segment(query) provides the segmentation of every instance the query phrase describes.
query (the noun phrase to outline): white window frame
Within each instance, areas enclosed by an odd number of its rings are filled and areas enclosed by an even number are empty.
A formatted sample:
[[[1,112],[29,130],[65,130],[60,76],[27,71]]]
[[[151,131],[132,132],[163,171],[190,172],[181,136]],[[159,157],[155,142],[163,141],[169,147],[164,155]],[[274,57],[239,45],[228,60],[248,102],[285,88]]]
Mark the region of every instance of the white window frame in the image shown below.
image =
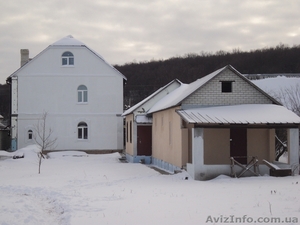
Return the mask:
[[[67,51],[63,53],[62,56],[62,66],[74,66],[74,56],[72,52],[68,51]]]
[[[33,132],[30,128],[27,132],[27,136],[28,140],[33,140]]]
[[[77,136],[78,140],[88,140],[88,125],[84,122],[80,122],[79,124],[78,122],[77,129]]]
[[[77,92],[77,102],[80,103],[87,103],[88,101],[88,90],[86,86],[84,85],[80,85],[79,87],[78,85]]]

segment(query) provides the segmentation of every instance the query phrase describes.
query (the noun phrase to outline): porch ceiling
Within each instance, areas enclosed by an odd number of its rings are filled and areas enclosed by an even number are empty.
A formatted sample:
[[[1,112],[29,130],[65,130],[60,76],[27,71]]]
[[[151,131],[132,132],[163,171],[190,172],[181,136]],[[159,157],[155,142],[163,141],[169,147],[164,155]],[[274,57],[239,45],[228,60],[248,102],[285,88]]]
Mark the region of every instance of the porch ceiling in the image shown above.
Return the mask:
[[[176,111],[186,122],[201,125],[271,125],[278,126],[276,125],[285,126],[299,126],[300,122],[300,117],[291,111],[282,106],[270,104],[247,104],[243,105],[217,106],[208,107],[204,107],[188,109],[181,109]]]

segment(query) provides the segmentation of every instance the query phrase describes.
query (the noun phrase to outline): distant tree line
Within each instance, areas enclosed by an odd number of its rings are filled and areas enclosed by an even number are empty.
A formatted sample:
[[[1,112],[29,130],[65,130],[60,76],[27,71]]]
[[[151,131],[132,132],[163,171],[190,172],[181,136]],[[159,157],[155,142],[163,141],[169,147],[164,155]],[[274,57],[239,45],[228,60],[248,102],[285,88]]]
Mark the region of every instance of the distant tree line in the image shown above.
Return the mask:
[[[282,44],[280,44],[275,47],[272,47],[249,51],[242,51],[238,49],[235,49],[230,52],[218,51],[215,53],[209,53],[203,52],[199,54],[191,53],[181,56],[173,57],[166,60],[152,60],[148,62],[134,62],[119,66],[119,65],[113,66],[128,78],[124,91],[124,104],[132,106],[172,80],[176,78],[185,83],[190,83],[218,69],[230,64],[243,74],[262,73],[300,73],[300,45],[296,45],[292,47]]]
[[[113,66],[128,78],[124,89],[124,104],[132,106],[151,94],[159,88],[176,78],[185,83],[190,83],[218,69],[230,64],[243,74],[268,73],[300,73],[300,45],[291,46],[280,44],[275,47],[271,47],[249,51],[242,51],[236,48],[230,52],[220,51],[213,53],[202,52],[198,54],[194,53],[190,53],[183,56],[178,56],[163,60],[154,60],[142,62],[134,62],[123,65],[115,65]],[[10,99],[9,86],[0,84],[0,113],[5,119],[9,118]]]

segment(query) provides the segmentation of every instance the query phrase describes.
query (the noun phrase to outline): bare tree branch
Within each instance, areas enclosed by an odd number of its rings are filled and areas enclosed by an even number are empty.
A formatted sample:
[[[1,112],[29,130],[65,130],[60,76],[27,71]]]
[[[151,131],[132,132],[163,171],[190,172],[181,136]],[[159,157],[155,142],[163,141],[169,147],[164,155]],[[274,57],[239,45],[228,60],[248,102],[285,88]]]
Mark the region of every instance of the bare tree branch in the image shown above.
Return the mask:
[[[299,116],[300,116],[300,85],[298,84],[294,86],[292,86],[289,88],[285,88],[280,90],[278,93],[270,92],[270,96],[271,95],[284,105],[287,108],[295,113]]]
[[[39,120],[35,127],[35,131],[34,137],[33,137],[36,143],[36,144],[40,146],[41,150],[38,154],[39,162],[39,167],[38,172],[40,175],[40,172],[42,160],[43,159],[45,158],[44,154],[44,150],[51,150],[55,148],[56,147],[55,144],[57,140],[57,138],[52,139],[53,130],[50,128],[47,130],[46,126],[47,122],[47,112],[44,112],[41,119]]]

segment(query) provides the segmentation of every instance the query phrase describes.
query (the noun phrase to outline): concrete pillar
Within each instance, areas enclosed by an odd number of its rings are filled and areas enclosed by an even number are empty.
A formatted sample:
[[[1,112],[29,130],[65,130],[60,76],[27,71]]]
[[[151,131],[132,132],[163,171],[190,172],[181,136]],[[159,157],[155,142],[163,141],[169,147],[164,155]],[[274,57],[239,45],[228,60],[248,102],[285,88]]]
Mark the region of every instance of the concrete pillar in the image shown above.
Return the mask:
[[[194,174],[194,179],[197,180],[202,180],[205,175],[205,171],[201,171],[202,168],[204,164],[204,151],[203,132],[203,128],[193,128],[192,131],[193,138],[192,143],[193,158]]]
[[[295,129],[289,129],[288,132],[288,142],[289,150],[288,148],[289,154],[289,164],[291,165],[292,169],[295,169],[294,174],[299,174],[299,129],[297,128],[293,128]]]

